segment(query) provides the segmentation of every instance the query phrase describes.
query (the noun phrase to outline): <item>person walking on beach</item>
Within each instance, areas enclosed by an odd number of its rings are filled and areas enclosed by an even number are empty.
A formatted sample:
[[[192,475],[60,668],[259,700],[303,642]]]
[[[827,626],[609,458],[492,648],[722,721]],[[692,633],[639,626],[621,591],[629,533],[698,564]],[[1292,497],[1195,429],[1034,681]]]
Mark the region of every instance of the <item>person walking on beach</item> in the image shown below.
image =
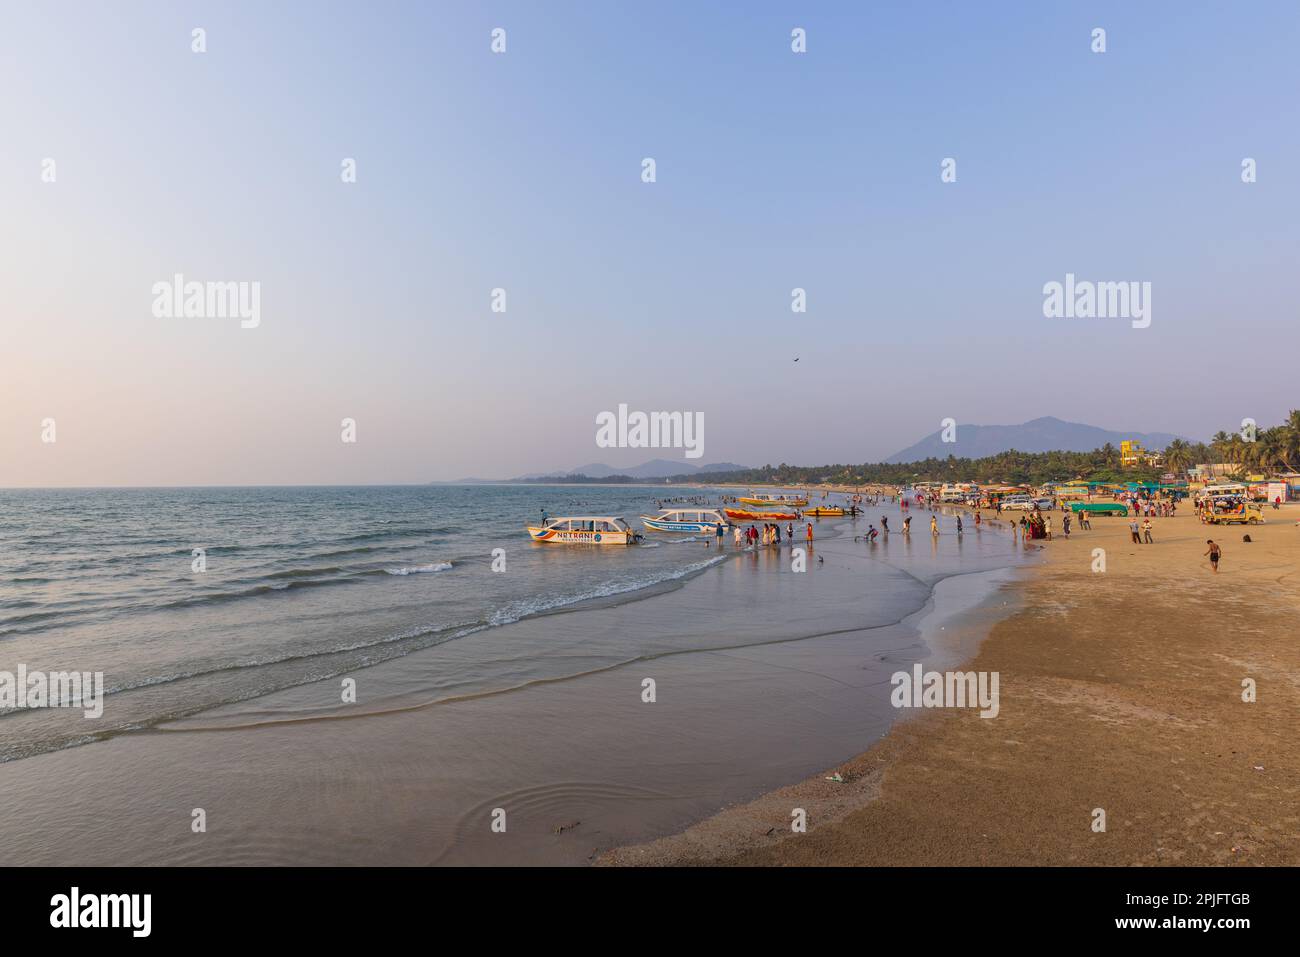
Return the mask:
[[[1221,554],[1221,550],[1219,546],[1211,540],[1207,540],[1208,550],[1204,554],[1209,556],[1213,571],[1216,575]]]
[[[1065,538],[1068,540],[1070,536],[1071,524],[1071,518],[1068,512],[1062,518],[1063,533]]]
[[[1147,544],[1153,544],[1152,534],[1152,523],[1149,517],[1143,521],[1142,526],[1144,537],[1144,542]]]
[[[1135,515],[1131,520],[1129,524],[1130,534],[1131,532],[1132,543],[1138,544],[1142,543],[1140,538],[1139,529],[1139,525]]]
[[[724,526],[722,522],[718,522],[716,526],[715,534],[718,545],[720,549],[724,546]]]
[[[742,542],[745,536],[744,530],[739,525],[735,526],[733,536],[734,546],[739,550],[742,546]]]
[[[782,536],[781,529],[779,523],[774,523],[773,527],[775,543],[778,548],[781,546]]]
[[[810,521],[806,526],[806,539],[809,546],[811,547],[814,539],[813,525]]]
[[[958,536],[962,535],[963,531],[963,524],[962,519],[959,514],[956,519],[956,532]]]
[[[1044,524],[1045,536],[1048,541],[1052,541],[1052,523],[1050,511],[1048,514],[1044,516]]]

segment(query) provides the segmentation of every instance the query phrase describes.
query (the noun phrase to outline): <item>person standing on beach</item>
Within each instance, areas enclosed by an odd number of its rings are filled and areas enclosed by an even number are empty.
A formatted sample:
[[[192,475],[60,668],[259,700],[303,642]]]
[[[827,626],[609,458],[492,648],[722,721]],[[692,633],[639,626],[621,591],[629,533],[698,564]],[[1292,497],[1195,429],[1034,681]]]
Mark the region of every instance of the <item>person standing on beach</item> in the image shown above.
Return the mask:
[[[1147,544],[1153,544],[1152,534],[1152,523],[1149,516],[1143,521],[1142,526],[1144,537],[1144,542]]]
[[[956,533],[960,536],[963,532],[963,524],[962,519],[959,514],[956,519]]]
[[[936,517],[932,514],[930,528],[932,536],[938,536],[939,534]]]
[[[1204,554],[1209,556],[1211,563],[1213,572],[1217,574],[1219,561],[1221,554],[1221,550],[1219,546],[1211,540],[1207,540],[1208,550]]]
[[[881,517],[882,526],[882,530],[886,533],[889,531],[888,526],[888,519],[886,515]]]
[[[1078,516],[1081,530],[1091,530],[1089,514],[1087,511],[1079,511]]]
[[[1139,525],[1134,515],[1129,524],[1129,528],[1131,533],[1132,543],[1141,544]]]
[[[811,547],[814,539],[813,525],[810,521],[806,526],[806,539],[809,546]]]
[[[793,545],[794,539],[793,523],[788,521],[786,528],[786,537],[792,546]]]
[[[1052,530],[1051,517],[1050,512],[1044,517],[1044,522],[1045,536],[1048,541],[1052,541]]]
[[[1070,536],[1071,524],[1071,519],[1068,511],[1062,518],[1063,533],[1065,538],[1068,540]]]
[[[724,545],[724,523],[718,522],[716,526],[715,534],[718,545],[721,549]]]
[[[739,550],[742,546],[742,541],[744,537],[744,530],[738,525],[734,527],[733,538],[734,546]]]

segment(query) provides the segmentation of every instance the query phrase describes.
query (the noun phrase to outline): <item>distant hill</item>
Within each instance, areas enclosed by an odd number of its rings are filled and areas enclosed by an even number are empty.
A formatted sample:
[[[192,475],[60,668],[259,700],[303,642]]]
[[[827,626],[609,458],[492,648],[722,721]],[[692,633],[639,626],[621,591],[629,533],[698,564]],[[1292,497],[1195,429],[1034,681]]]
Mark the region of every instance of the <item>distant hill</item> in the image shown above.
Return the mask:
[[[1050,416],[1040,418],[1018,425],[997,425],[985,426],[957,423],[955,443],[941,441],[942,430],[937,431],[885,460],[888,464],[920,461],[929,458],[945,458],[950,455],[960,458],[979,458],[994,455],[1012,449],[1023,452],[1069,451],[1085,453],[1109,443],[1118,449],[1122,440],[1136,440],[1149,449],[1162,449],[1172,440],[1184,437],[1163,433],[1145,433],[1112,431],[1084,424],[1068,422]]]
[[[533,473],[517,477],[508,481],[536,481],[548,479],[556,479],[583,474],[589,478],[606,478],[614,476],[626,476],[638,479],[656,479],[700,473],[713,473],[729,471],[744,471],[750,467],[726,462],[700,465],[683,460],[654,459],[633,467],[617,468],[601,463],[590,463],[569,469],[543,473]]]

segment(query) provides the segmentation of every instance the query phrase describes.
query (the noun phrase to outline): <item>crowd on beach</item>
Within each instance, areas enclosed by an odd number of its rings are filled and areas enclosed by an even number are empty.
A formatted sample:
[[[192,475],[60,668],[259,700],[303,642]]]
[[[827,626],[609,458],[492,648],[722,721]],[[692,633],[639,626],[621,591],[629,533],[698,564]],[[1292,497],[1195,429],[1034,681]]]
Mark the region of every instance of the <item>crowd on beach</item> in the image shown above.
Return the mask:
[[[1013,517],[999,498],[989,502],[944,502],[933,488],[876,488],[866,491],[838,490],[845,496],[848,514],[855,515],[873,505],[896,505],[902,513],[902,526],[895,531],[910,537],[913,507],[930,511],[929,532],[936,538],[941,534],[939,517],[951,507],[956,536],[963,537],[969,522],[977,531],[984,525],[1000,525],[1006,521],[1014,539],[1030,547],[1042,547],[1038,543],[1052,541],[1057,527],[1061,536],[1068,540],[1073,532],[1092,530],[1089,508],[1072,509],[1068,496],[1049,496]],[[1156,519],[1176,517],[1181,493],[1150,489],[1115,491],[1109,498],[1124,512],[1132,545],[1155,545]],[[774,522],[733,527],[734,547],[747,548],[794,546],[797,532],[794,521],[782,524]],[[1202,523],[1211,523],[1223,512],[1224,502],[1200,494],[1192,501],[1197,515]],[[882,514],[877,525],[869,522],[867,530],[854,536],[854,540],[871,544],[890,534],[889,517]],[[1222,545],[1208,538],[1203,556],[1208,558],[1212,572],[1218,574]],[[703,497],[656,500],[656,504],[709,504]],[[797,531],[811,549],[814,538],[814,523],[807,522]],[[715,531],[719,547],[725,539],[722,526]],[[721,496],[722,504],[737,502],[735,496]],[[1089,490],[1086,504],[1091,507],[1096,500]],[[1267,504],[1279,510],[1281,498]],[[827,499],[831,491],[822,490],[821,499]]]
[[[734,543],[737,548],[748,547],[780,547],[783,543],[783,531],[780,523],[764,523],[761,529],[752,524],[746,528],[737,524],[733,530]],[[784,531],[784,543],[792,546],[795,541],[795,530],[793,522],[787,522]],[[814,539],[813,523],[807,523],[804,532],[806,543],[811,547]],[[718,542],[722,544],[723,534],[722,526],[719,526],[717,532]]]

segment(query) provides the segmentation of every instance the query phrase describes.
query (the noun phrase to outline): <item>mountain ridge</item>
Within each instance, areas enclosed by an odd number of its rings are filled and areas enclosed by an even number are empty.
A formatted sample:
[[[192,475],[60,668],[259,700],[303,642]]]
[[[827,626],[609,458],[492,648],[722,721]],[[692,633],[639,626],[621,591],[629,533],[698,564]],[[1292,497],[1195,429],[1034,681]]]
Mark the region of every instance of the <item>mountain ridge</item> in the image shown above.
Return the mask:
[[[1168,433],[1150,433],[1114,431],[1082,423],[1070,422],[1051,416],[1044,416],[1015,425],[991,425],[957,424],[954,442],[942,442],[943,429],[938,430],[886,459],[883,464],[892,464],[953,456],[960,458],[981,458],[1012,450],[1030,453],[1054,451],[1087,452],[1102,447],[1108,443],[1118,448],[1122,440],[1136,440],[1148,449],[1162,449],[1175,439],[1187,437]]]

